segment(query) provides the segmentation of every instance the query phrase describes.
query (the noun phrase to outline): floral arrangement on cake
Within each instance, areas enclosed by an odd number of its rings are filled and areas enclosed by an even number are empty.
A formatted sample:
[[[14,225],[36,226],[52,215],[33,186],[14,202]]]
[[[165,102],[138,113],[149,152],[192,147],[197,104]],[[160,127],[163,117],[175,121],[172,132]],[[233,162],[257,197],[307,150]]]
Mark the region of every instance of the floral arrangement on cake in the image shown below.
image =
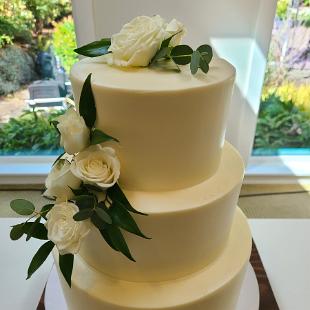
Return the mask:
[[[96,114],[96,107],[91,85],[91,74],[89,74],[83,85],[79,102],[78,109],[72,100],[68,100],[70,106],[64,115],[60,116],[52,123],[60,135],[60,143],[66,151],[57,158],[46,180],[44,196],[52,200],[52,203],[46,204],[38,212],[32,202],[22,199],[12,200],[10,206],[18,215],[29,216],[27,220],[12,227],[10,234],[11,240],[17,240],[26,234],[26,241],[35,238],[46,241],[37,251],[29,265],[27,280],[41,266],[52,251],[56,247],[59,254],[59,267],[65,279],[70,287],[75,254],[79,252],[82,243],[93,226],[99,231],[102,237],[112,249],[121,253],[131,260],[135,261],[123,235],[122,230],[132,233],[143,238],[150,239],[142,233],[131,214],[146,215],[134,209],[123,192],[118,182],[121,171],[121,164],[113,147],[103,145],[107,142],[120,143],[117,139],[100,130],[95,128]],[[102,60],[105,64],[126,67],[162,66],[168,68],[167,64],[174,64],[174,69],[180,71],[179,65],[190,64],[191,73],[195,74],[199,68],[206,74],[209,69],[209,64],[213,55],[212,48],[208,45],[201,45],[195,51],[187,45],[180,44],[182,38],[186,31],[183,25],[174,18],[168,25],[159,15],[150,17],[146,16],[140,16],[125,24],[119,33],[113,35],[111,39],[107,38],[83,46],[75,50],[79,54],[91,57],[102,56]]]
[[[130,213],[146,215],[134,209],[127,199],[118,183],[121,167],[115,151],[112,147],[102,146],[105,142],[111,141],[118,142],[118,140],[94,127],[96,118],[96,108],[91,86],[91,73],[84,82],[77,111],[71,100],[71,107],[53,123],[60,135],[60,142],[66,151],[57,158],[46,180],[46,189],[43,195],[54,202],[43,206],[40,211],[36,211],[35,206],[29,201],[22,199],[11,200],[11,208],[20,215],[29,216],[27,220],[12,227],[10,234],[11,240],[17,240],[26,234],[26,239],[35,238],[48,241],[41,246],[34,256],[29,266],[27,280],[39,268],[56,246],[59,253],[59,267],[67,282],[71,287],[71,278],[75,254],[79,252],[83,240],[90,231],[92,225],[97,228],[103,238],[111,248],[122,253],[130,260],[134,261],[126,242],[121,229],[137,235],[143,238],[147,238],[140,230]]]
[[[90,57],[95,57],[102,56],[102,61],[110,65],[114,65],[124,67],[135,67],[160,66],[166,68],[172,68],[168,65],[174,64],[173,70],[181,72],[179,65],[185,65],[190,64],[191,73],[195,75],[199,68],[206,74],[209,70],[209,64],[213,56],[213,52],[211,46],[205,44],[198,47],[195,51],[189,45],[180,44],[186,31],[184,25],[175,19],[168,23],[158,15],[153,16],[138,16],[123,26],[119,33],[115,34],[110,38],[104,38],[98,41],[93,42],[76,49],[75,52],[82,55]]]

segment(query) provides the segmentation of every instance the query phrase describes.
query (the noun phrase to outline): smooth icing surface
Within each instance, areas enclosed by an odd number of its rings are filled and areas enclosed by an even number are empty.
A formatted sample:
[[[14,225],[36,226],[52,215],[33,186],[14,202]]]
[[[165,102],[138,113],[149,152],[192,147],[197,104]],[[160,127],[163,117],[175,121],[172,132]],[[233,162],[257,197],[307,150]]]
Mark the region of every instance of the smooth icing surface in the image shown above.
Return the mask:
[[[134,310],[200,310],[231,310],[235,309],[240,289],[251,250],[251,234],[245,217],[241,211],[237,208],[228,241],[221,254],[216,260],[199,271],[185,277],[163,282],[130,282],[113,278],[90,267],[84,260],[77,256],[75,262],[72,281],[72,289],[69,288],[61,275],[60,276],[68,305],[70,310],[82,310],[86,309],[99,310],[123,310],[127,309]],[[200,244],[201,248],[207,244]],[[189,250],[185,247],[184,252]],[[210,241],[213,236],[209,236]]]
[[[144,233],[153,239],[146,240],[129,233],[124,232],[125,237],[136,263],[132,262],[119,253],[111,249],[102,238],[97,229],[93,228],[90,234],[85,238],[80,251],[81,257],[91,266],[98,270],[115,278],[133,281],[161,281],[176,278],[197,271],[216,259],[225,246],[231,227],[244,171],[243,162],[238,153],[230,144],[226,143],[219,168],[213,177],[195,186],[181,190],[153,192],[124,191],[134,208],[150,215],[147,216],[134,216],[137,223]]]
[[[121,161],[121,183],[124,188],[135,190],[160,191],[184,188],[198,184],[214,174],[218,167],[224,142],[224,137],[229,104],[236,70],[227,62],[221,59],[214,59],[210,65],[210,70],[206,76],[200,72],[194,76],[190,74],[188,66],[182,66],[182,71],[178,73],[171,71],[146,68],[121,68],[113,67],[100,63],[100,59],[96,58],[92,59],[86,58],[73,66],[70,77],[76,103],[78,102],[84,80],[88,74],[92,72],[92,86],[97,108],[97,118],[96,127],[115,137],[120,140],[120,145],[115,145]]]

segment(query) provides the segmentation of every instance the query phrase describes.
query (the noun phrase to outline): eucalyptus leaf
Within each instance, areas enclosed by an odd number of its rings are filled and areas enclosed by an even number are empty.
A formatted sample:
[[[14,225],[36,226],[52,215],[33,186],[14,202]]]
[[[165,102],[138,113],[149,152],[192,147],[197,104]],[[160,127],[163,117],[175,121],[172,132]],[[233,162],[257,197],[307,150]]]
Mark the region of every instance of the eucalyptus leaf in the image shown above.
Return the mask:
[[[197,51],[199,51],[204,60],[209,64],[213,56],[213,51],[211,46],[206,44],[204,45],[202,45],[197,48]]]
[[[100,40],[90,43],[78,48],[74,49],[75,52],[82,55],[89,57],[95,57],[107,54],[108,52],[109,54],[108,48],[110,47],[111,43],[111,39],[109,38],[104,38]]]
[[[33,234],[33,233],[40,222],[41,218],[40,216],[32,223],[30,224],[32,224],[29,229],[27,233],[26,241],[30,240]]]
[[[23,227],[24,223],[20,223],[22,224],[14,225],[11,230],[10,235],[11,240],[16,240],[20,239],[23,235],[24,234],[24,230]]]
[[[90,218],[92,215],[94,211],[93,207],[92,209],[83,209],[76,213],[73,217],[74,220],[77,221],[82,221]]]
[[[118,250],[129,259],[133,261],[135,261],[131,254],[126,242],[122,234],[121,230],[117,227],[113,225],[108,225],[106,231],[113,246],[113,248],[115,248]]]
[[[76,203],[80,210],[85,209],[93,209],[96,205],[96,200],[94,196],[92,195],[80,195],[72,198]]]
[[[84,183],[83,186],[84,189],[87,190],[98,192],[103,192],[103,189],[95,185],[89,184]]]
[[[194,51],[191,57],[190,69],[192,74],[196,74],[197,70],[198,71],[200,63],[200,55],[199,51]]]
[[[206,60],[202,57],[201,56],[199,65],[201,70],[205,73],[207,73],[209,70],[209,66]]]
[[[15,199],[10,202],[10,206],[17,214],[22,215],[30,215],[35,211],[35,207],[32,202],[29,201],[24,199]]]
[[[74,255],[72,254],[67,254],[65,255],[59,255],[59,266],[62,273],[65,279],[69,286],[70,288],[71,286],[71,279],[73,267],[74,259]]]
[[[174,62],[179,65],[185,65],[191,62],[191,56],[193,52],[193,50],[190,46],[186,45],[176,45],[171,51],[170,55]]]
[[[133,213],[134,213],[147,216],[147,214],[140,212],[133,208],[123,192],[117,182],[114,186],[109,188],[107,192],[109,197],[110,197],[113,202],[117,202],[116,201],[123,205],[127,210]]]
[[[100,218],[105,222],[108,224],[112,224],[112,220],[110,216],[104,209],[97,207],[95,210],[96,213],[99,217]]]
[[[48,233],[46,228],[44,224],[40,223],[38,223],[33,231],[31,231],[32,223],[26,222],[28,223],[24,223],[23,228],[25,234],[31,234],[31,237],[42,240],[48,240]]]
[[[29,266],[28,270],[28,274],[27,279],[29,279],[38,268],[42,265],[49,255],[54,247],[54,243],[52,241],[48,241],[42,245],[36,253],[33,258]]]
[[[128,210],[121,205],[120,203],[115,202],[114,201],[112,205],[109,209],[109,213],[113,220],[113,224],[118,226],[127,231],[141,237],[146,239],[150,239],[143,234],[136,223],[134,219],[130,214]]]
[[[96,109],[94,96],[92,91],[91,82],[91,72],[87,77],[83,85],[80,98],[79,105],[79,113],[83,118],[86,124],[89,128],[93,128],[96,118]]]
[[[87,195],[88,193],[87,189],[83,187],[76,189],[72,188],[69,186],[68,186],[75,196],[78,196]]]
[[[91,133],[90,140],[90,144],[93,145],[94,145],[106,142],[113,140],[111,141],[120,142],[117,139],[105,133],[98,129],[94,129]]]

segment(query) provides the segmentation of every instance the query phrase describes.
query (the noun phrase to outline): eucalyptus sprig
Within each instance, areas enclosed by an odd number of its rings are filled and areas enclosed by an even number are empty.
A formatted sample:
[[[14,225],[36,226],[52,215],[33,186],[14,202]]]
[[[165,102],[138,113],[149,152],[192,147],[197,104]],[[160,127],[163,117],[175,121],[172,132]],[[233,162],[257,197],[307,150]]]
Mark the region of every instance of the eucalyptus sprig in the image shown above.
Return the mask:
[[[154,56],[151,60],[149,66],[158,66],[163,67],[167,69],[169,64],[173,63],[175,69],[179,72],[181,71],[179,65],[185,65],[190,64],[191,74],[196,74],[199,68],[205,73],[208,73],[209,69],[209,64],[213,56],[213,52],[211,46],[206,44],[199,46],[195,51],[189,46],[184,44],[173,46],[170,45],[172,38],[181,32],[181,31],[172,35],[166,39],[162,42],[160,47]],[[110,53],[109,48],[111,44],[111,38],[104,38],[102,39],[85,45],[74,50],[77,53],[89,57],[95,57],[104,55]]]

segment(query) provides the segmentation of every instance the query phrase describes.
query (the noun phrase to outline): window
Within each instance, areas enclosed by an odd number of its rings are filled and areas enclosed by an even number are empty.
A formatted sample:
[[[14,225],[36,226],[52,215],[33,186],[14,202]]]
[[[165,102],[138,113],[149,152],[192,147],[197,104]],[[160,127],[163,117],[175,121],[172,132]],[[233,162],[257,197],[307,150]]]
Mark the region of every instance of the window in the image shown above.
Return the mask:
[[[63,112],[66,105],[66,97],[71,97],[71,85],[67,75],[71,67],[77,59],[77,55],[72,51],[76,46],[76,42],[72,15],[71,0],[14,0],[10,1],[0,0],[0,156],[26,156],[31,155],[40,156],[60,154],[62,150],[59,147],[59,137],[52,121]]]
[[[288,0],[279,0],[277,6],[277,11],[274,24],[262,96],[253,150],[253,155],[310,155],[310,44],[310,0],[304,0],[295,1]]]

